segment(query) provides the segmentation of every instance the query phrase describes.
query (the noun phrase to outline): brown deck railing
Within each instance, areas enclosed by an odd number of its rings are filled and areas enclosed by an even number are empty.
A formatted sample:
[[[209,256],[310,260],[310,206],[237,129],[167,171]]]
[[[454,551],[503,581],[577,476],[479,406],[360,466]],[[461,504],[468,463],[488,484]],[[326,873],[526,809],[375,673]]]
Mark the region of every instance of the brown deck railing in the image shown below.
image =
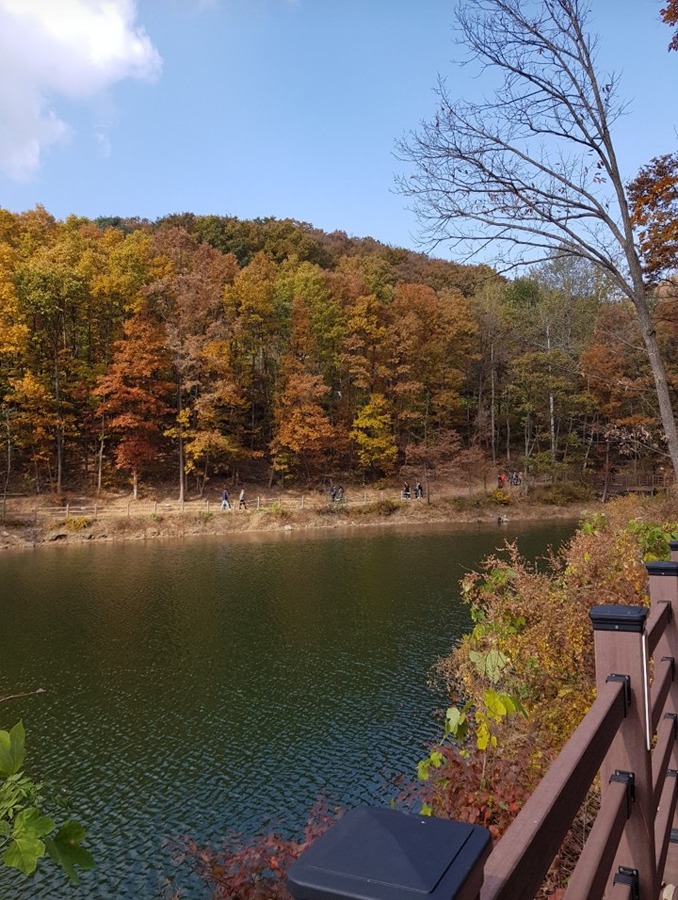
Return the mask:
[[[651,608],[610,606],[591,609],[595,643],[597,700],[528,802],[493,850],[486,865],[481,900],[516,899],[534,897],[598,769],[600,769],[602,804],[566,892],[567,899],[589,898],[626,896],[627,882],[637,882],[637,897],[657,899],[671,850],[670,868],[675,869],[675,846],[671,842],[678,782],[677,727],[678,698],[674,664],[678,655],[678,546],[674,547],[670,563],[648,563]]]
[[[594,632],[597,697],[591,709],[509,828],[488,855],[479,854],[474,866],[482,871],[482,887],[477,891],[478,878],[448,896],[450,900],[479,896],[480,900],[530,900],[535,897],[591,785],[600,773],[601,805],[565,894],[566,900],[594,900],[605,897],[620,900],[658,900],[664,882],[678,883],[678,823],[675,816],[678,793],[678,683],[675,672],[678,655],[678,542],[672,542],[672,561],[647,564],[651,607],[599,606],[590,611]],[[443,896],[435,889],[413,891],[370,878],[364,860],[356,877],[353,861],[338,848],[346,846],[346,825],[334,849],[331,829],[324,838],[323,866],[313,863],[312,887],[308,887],[303,855],[296,865],[303,878],[290,877],[289,886],[297,900],[309,898],[377,897]],[[407,854],[408,839],[399,837],[389,854]],[[323,870],[325,864],[333,879],[325,889]],[[459,863],[440,861],[441,870]],[[380,871],[389,871],[388,864],[382,862]]]

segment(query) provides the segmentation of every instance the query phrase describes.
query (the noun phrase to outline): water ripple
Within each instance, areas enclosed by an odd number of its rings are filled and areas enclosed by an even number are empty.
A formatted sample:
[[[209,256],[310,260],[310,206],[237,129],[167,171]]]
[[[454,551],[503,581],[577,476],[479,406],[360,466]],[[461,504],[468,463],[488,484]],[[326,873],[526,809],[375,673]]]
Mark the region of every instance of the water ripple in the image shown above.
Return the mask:
[[[269,821],[290,835],[298,833],[317,797],[324,796],[330,805],[386,804],[395,792],[389,773],[411,773],[424,745],[437,731],[433,712],[444,700],[426,687],[429,668],[468,624],[454,590],[460,576],[497,545],[497,530],[477,529],[472,532],[372,533],[338,538],[195,541],[185,543],[65,548],[32,556],[30,567],[18,556],[0,560],[2,631],[0,638],[0,683],[27,690],[43,685],[49,692],[10,710],[4,705],[0,728],[13,724],[6,716],[22,716],[28,732],[30,770],[39,778],[45,772],[69,793],[74,815],[88,827],[88,845],[99,863],[76,890],[42,874],[28,884],[0,871],[0,896],[16,898],[160,898],[168,876],[175,876],[185,898],[205,898],[205,886],[174,865],[162,841],[188,835],[200,841],[216,841],[232,829],[247,836]],[[567,525],[558,532],[526,532],[519,537],[533,556],[572,531]]]

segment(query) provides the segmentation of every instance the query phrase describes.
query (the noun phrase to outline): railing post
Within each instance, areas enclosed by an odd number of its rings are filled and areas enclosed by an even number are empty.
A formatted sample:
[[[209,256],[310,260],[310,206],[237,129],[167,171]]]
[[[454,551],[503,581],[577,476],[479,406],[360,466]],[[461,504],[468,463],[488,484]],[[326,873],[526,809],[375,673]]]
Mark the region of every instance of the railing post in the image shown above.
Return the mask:
[[[654,659],[672,658],[674,670],[678,664],[678,542],[671,541],[672,560],[668,562],[652,562],[646,564],[649,578],[649,593],[653,609],[659,604],[669,603],[671,609],[670,618],[663,633],[658,642]],[[664,861],[665,879],[674,883],[678,877],[678,844],[671,842],[659,859]],[[678,680],[675,676],[664,705],[664,716],[675,716],[678,712]],[[668,764],[669,770],[678,770],[678,743],[675,739]],[[672,828],[678,835],[678,811],[673,815]]]
[[[649,578],[649,591],[651,602],[653,608],[658,604],[666,603],[670,605],[671,611],[670,619],[657,645],[655,653],[655,658],[669,657],[673,658],[678,668],[678,559],[667,562],[651,562],[646,564]],[[667,713],[678,713],[678,680],[674,680],[663,710]],[[678,745],[671,758],[671,768],[678,768]]]
[[[359,807],[348,812],[305,851],[291,866],[285,884],[295,900],[387,900],[477,900],[483,881],[483,868],[491,847],[491,834],[482,826],[408,814],[396,810]]]
[[[648,611],[645,607],[606,605],[592,608],[590,614],[594,630],[596,681],[598,690],[612,676],[628,676],[629,702],[627,713],[601,767],[601,792],[604,800],[612,776],[619,771],[634,773],[634,800],[612,869],[616,873],[620,867],[637,870],[640,896],[649,900],[658,896],[659,888],[657,881],[655,854],[654,820],[648,673],[645,626]]]

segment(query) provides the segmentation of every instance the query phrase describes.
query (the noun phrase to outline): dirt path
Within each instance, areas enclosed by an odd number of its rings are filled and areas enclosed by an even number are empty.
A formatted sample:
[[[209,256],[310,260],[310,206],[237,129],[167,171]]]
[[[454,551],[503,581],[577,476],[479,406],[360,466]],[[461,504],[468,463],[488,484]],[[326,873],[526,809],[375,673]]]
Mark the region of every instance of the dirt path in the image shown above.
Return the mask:
[[[221,510],[219,498],[193,499],[182,504],[161,493],[157,499],[132,500],[126,496],[111,496],[97,500],[91,497],[72,497],[58,505],[54,501],[25,497],[7,498],[4,524],[0,525],[0,549],[19,549],[57,542],[70,544],[94,541],[138,540],[232,533],[402,524],[423,525],[431,523],[497,523],[501,517],[509,521],[533,521],[580,517],[584,510],[599,507],[597,503],[564,507],[533,503],[516,491],[507,507],[480,500],[471,501],[461,491],[451,492],[431,500],[401,500],[396,490],[369,490],[348,488],[344,503],[333,502],[325,495],[288,491],[283,493],[247,491],[247,508],[238,510],[237,498],[231,510]]]

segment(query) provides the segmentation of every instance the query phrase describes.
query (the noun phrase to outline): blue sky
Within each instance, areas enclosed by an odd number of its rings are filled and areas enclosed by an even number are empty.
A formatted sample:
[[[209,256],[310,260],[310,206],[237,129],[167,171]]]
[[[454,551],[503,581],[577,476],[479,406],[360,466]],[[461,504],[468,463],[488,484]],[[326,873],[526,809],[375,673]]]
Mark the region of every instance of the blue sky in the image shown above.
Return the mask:
[[[469,96],[478,86],[450,62],[458,53],[452,41],[453,0],[0,0],[0,206],[18,212],[40,203],[60,219],[70,214],[139,216],[154,219],[171,212],[300,219],[328,231],[336,229],[417,250],[417,225],[405,199],[394,192],[393,175],[403,168],[394,155],[394,142],[435,111],[434,86],[439,72],[447,77],[451,95]],[[594,22],[601,39],[601,63],[621,73],[621,95],[631,102],[629,112],[617,126],[616,141],[624,173],[630,177],[652,156],[678,150],[678,55],[666,52],[671,31],[659,21],[660,0],[593,0]]]

